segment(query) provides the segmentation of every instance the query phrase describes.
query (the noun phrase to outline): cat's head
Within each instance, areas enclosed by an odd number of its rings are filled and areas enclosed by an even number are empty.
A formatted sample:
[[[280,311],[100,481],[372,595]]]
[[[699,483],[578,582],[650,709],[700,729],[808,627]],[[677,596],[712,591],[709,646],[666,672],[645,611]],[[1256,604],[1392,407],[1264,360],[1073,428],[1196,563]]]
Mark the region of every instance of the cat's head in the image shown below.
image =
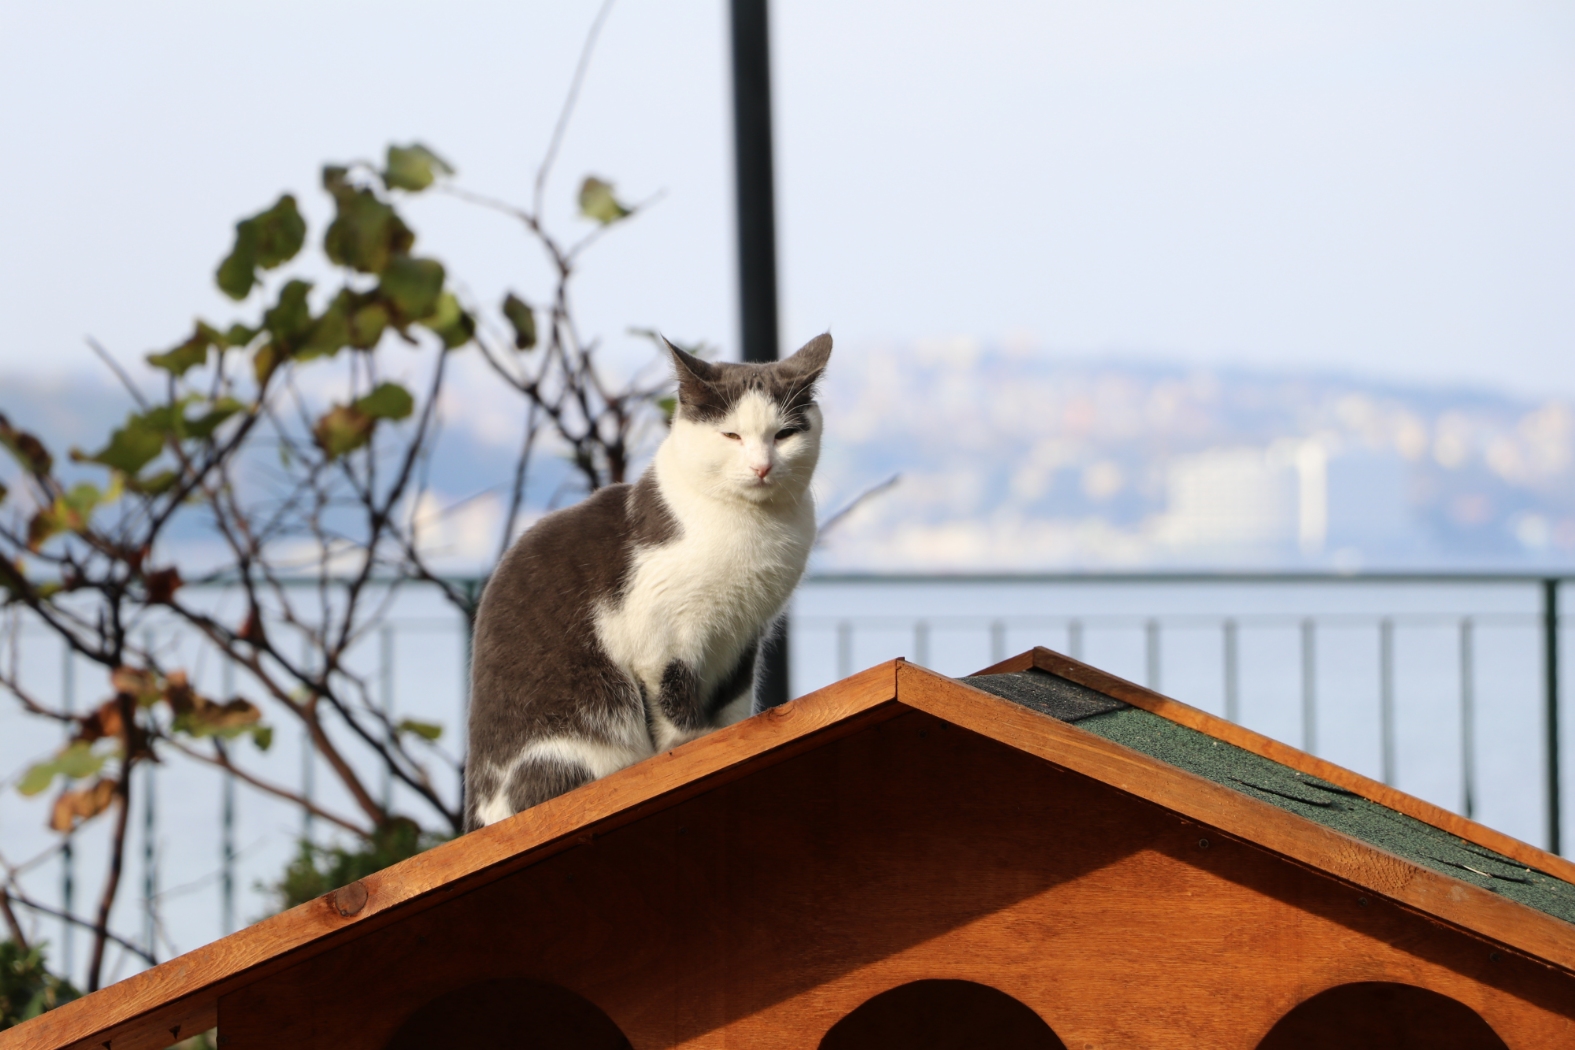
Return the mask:
[[[764,364],[715,363],[703,361],[669,344],[679,385],[666,463],[683,472],[687,481],[712,494],[763,503],[784,497],[796,499],[807,488],[819,455],[823,419],[813,394],[832,351],[831,335],[819,335],[786,360]]]

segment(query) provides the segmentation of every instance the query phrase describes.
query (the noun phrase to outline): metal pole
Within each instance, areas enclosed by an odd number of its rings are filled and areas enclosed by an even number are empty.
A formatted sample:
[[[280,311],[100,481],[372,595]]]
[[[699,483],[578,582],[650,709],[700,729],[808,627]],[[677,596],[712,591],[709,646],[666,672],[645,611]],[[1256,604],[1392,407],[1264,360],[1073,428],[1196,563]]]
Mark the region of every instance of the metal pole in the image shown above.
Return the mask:
[[[1007,627],[1003,621],[997,620],[990,624],[990,638],[991,664],[999,663],[1005,659],[1006,651],[1006,637]]]
[[[1071,620],[1067,626],[1067,655],[1073,659],[1081,661],[1083,656],[1083,623],[1079,620]]]
[[[380,698],[383,716],[389,724],[393,725],[394,700],[394,626],[386,622],[379,630],[379,674]],[[391,811],[393,782],[391,767],[385,762],[382,773],[381,802],[385,812]]]
[[[225,936],[235,930],[235,864],[236,860],[235,837],[235,776],[227,771],[224,776],[221,810],[221,931]],[[221,690],[226,701],[235,695],[235,685],[234,662],[227,657],[223,663]]]
[[[772,128],[767,0],[730,0],[740,326],[742,359],[747,362],[772,362],[779,358]],[[789,667],[789,623],[785,612],[770,642],[762,646],[756,682],[756,706],[761,709],[777,706],[790,698]]]
[[[1316,754],[1317,742],[1316,698],[1316,646],[1315,623],[1310,617],[1301,622],[1302,721],[1302,749],[1309,754]]]
[[[156,958],[157,849],[156,765],[149,760],[144,776],[143,878],[144,946],[150,958]],[[154,639],[150,631],[144,638],[144,649],[151,654],[154,648]]]
[[[303,726],[301,733],[301,797],[308,802],[315,802],[315,744],[309,729]],[[305,673],[312,675],[315,663],[310,637],[303,634],[301,665]],[[302,807],[301,842],[311,842],[315,824],[314,815],[311,810]]]
[[[1380,662],[1380,733],[1382,780],[1386,785],[1394,786],[1397,778],[1395,728],[1394,645],[1394,625],[1392,619],[1384,618],[1379,623]]]
[[[154,763],[148,762],[144,776],[143,879],[144,946],[150,957],[156,956],[156,924],[155,920],[157,888],[156,853],[156,780]]]
[[[1470,618],[1463,618],[1460,624],[1459,650],[1460,660],[1461,773],[1462,785],[1462,813],[1469,819],[1474,818],[1476,790],[1474,691],[1474,650],[1473,623]]]
[[[1223,641],[1225,717],[1230,722],[1239,723],[1240,717],[1238,634],[1238,625],[1234,619],[1227,619],[1223,625]]]
[[[929,660],[929,624],[925,621],[917,621],[914,627],[914,662],[922,666],[928,666]]]
[[[1545,695],[1546,705],[1545,724],[1548,832],[1548,852],[1561,855],[1561,813],[1559,691],[1559,622],[1558,601],[1560,580],[1556,578],[1543,579],[1543,608]]]
[[[61,881],[62,911],[68,916],[74,913],[74,858],[72,837],[67,835],[61,850]],[[75,689],[74,656],[71,646],[63,641],[62,684],[63,710],[69,714],[74,712]],[[70,977],[74,969],[74,928],[68,919],[62,919],[60,973]]]
[[[1145,622],[1145,646],[1146,684],[1148,688],[1157,692],[1160,688],[1160,663],[1161,659],[1160,646],[1160,626],[1158,620],[1150,619]]]
[[[837,624],[837,676],[839,680],[850,676],[853,671],[853,658],[854,626],[852,622],[844,620]]]

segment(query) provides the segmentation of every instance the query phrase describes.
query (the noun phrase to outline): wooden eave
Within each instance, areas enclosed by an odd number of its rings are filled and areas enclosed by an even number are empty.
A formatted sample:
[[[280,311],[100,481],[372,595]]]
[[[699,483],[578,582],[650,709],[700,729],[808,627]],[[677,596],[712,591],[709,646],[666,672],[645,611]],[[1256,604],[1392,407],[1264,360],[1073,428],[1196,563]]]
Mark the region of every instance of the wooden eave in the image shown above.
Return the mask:
[[[739,777],[910,710],[922,711],[1165,808],[1211,829],[1324,874],[1537,961],[1575,974],[1575,927],[1471,884],[1455,879],[1077,728],[900,660],[875,666],[848,679],[616,773],[498,823],[454,840],[302,906],[268,919],[0,1033],[0,1050],[156,1050],[216,1024],[219,997],[388,924],[437,905]],[[1575,864],[1339,767],[1041,647],[980,672],[997,673],[1039,668],[1338,786],[1566,881],[1575,882]]]

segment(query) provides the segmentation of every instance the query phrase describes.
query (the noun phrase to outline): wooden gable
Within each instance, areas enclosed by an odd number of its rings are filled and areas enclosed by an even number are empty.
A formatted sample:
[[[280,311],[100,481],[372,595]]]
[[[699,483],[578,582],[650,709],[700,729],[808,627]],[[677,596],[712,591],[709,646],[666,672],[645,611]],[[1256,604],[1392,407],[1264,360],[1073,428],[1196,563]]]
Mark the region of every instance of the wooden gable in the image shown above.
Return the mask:
[[[899,661],[881,666],[582,788],[0,1034],[0,1048],[154,1048],[218,1022],[223,1050],[487,1045],[563,1026],[581,1046],[807,1048],[916,1044],[898,1028],[923,1022],[928,1045],[945,1046],[947,1016],[965,1016],[973,1036],[988,1029],[996,1046],[1285,1048],[1320,1038],[1318,1024],[1367,1011],[1395,1026],[1444,1024],[1460,1046],[1575,1047],[1575,925],[1423,858],[1407,857],[1101,735],[1080,723]],[[1575,893],[1575,865],[1044,649],[987,670],[977,684],[1010,693],[1010,675],[1044,674],[1319,781],[1551,881],[1544,890]]]

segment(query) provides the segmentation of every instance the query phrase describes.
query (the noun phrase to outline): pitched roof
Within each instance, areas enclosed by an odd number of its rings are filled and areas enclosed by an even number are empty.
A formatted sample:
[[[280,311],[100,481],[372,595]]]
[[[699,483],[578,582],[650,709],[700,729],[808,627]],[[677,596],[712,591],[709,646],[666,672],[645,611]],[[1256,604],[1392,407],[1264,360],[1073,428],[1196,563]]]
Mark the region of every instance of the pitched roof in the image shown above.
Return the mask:
[[[740,777],[915,708],[1101,782],[1521,953],[1575,973],[1575,865],[1400,792],[1057,654],[1038,648],[967,679],[953,680],[900,661],[879,665],[835,685],[604,778],[57,1009],[0,1035],[0,1050],[112,1045],[115,1050],[165,1047],[176,1033],[190,1034],[213,1026],[220,996],[364,934],[511,874],[564,850]]]

